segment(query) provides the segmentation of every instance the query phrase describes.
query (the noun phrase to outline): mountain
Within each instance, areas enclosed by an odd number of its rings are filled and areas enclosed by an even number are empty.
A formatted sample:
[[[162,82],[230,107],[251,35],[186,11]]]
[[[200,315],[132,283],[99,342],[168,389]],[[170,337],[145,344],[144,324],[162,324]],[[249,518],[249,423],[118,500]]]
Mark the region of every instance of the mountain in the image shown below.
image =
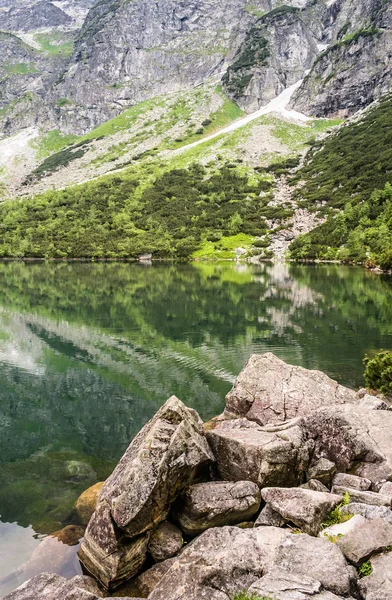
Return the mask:
[[[55,27],[73,24],[73,18],[52,3],[46,0],[43,0],[31,6],[21,8],[13,7],[4,15],[1,21],[2,27],[8,31],[15,31],[28,32],[47,27]]]

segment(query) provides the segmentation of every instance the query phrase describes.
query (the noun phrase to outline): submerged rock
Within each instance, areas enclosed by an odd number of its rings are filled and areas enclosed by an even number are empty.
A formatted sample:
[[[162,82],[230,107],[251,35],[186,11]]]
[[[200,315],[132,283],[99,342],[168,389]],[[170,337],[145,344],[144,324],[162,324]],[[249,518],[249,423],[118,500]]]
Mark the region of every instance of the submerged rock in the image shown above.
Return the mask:
[[[303,416],[323,406],[339,405],[347,403],[356,404],[359,400],[354,391],[340,385],[321,372],[290,365],[284,362],[271,353],[260,355],[252,355],[236,380],[233,388],[226,397],[226,414],[238,417],[245,417],[262,425],[283,422],[298,416]]]
[[[112,474],[105,483],[99,496],[98,506],[89,523],[79,554],[81,560],[88,570],[98,578],[106,587],[117,586],[125,580],[137,574],[145,559],[150,531],[167,518],[172,503],[183,489],[190,485],[201,470],[209,466],[214,459],[205,437],[202,421],[194,410],[188,408],[173,395],[134,439]]]
[[[178,500],[175,509],[175,516],[185,534],[193,537],[212,527],[237,524],[251,519],[259,510],[261,498],[258,486],[250,481],[228,482],[217,482],[204,483],[196,484],[187,488]]]

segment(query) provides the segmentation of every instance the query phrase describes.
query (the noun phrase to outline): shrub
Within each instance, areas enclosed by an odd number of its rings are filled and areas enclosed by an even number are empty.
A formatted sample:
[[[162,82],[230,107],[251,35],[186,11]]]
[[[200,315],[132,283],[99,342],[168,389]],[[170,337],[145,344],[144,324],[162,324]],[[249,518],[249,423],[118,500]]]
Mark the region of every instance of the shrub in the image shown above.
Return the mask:
[[[365,381],[367,386],[371,388],[392,396],[392,351],[382,351],[372,358],[367,356],[364,358],[365,370]]]
[[[352,518],[353,514],[342,514],[340,510],[342,507],[348,505],[350,501],[350,497],[348,492],[346,492],[343,497],[343,499],[334,510],[332,510],[324,523],[322,523],[321,528],[324,529],[331,526],[345,522]]]
[[[357,568],[358,572],[360,578],[371,575],[372,573],[372,566],[370,562],[371,561],[367,561]]]

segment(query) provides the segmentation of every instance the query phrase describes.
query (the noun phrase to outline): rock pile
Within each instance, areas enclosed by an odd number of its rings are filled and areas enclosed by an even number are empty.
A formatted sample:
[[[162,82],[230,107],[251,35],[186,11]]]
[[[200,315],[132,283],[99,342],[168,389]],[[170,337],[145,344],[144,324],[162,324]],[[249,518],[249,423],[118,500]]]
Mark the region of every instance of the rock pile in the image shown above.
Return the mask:
[[[387,404],[377,398],[342,387],[321,373],[287,365],[271,354],[252,356],[228,396],[224,413],[205,428],[197,413],[172,396],[135,438],[107,482],[84,495],[76,506],[80,524],[92,513],[78,554],[82,563],[100,584],[87,577],[67,580],[54,574],[38,574],[8,596],[7,600],[24,600],[29,598],[94,600],[108,595],[122,585],[120,595],[158,600],[228,600],[243,592],[244,597],[277,600],[384,600],[392,598],[392,414]]]

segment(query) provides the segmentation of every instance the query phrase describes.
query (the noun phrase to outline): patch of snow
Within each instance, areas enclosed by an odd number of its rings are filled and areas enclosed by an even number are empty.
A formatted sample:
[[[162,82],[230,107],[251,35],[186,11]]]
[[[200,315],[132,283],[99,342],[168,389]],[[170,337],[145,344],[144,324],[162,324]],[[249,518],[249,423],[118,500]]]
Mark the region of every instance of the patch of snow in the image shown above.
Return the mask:
[[[328,47],[328,44],[317,44],[317,48],[319,52],[320,53],[324,52]]]

